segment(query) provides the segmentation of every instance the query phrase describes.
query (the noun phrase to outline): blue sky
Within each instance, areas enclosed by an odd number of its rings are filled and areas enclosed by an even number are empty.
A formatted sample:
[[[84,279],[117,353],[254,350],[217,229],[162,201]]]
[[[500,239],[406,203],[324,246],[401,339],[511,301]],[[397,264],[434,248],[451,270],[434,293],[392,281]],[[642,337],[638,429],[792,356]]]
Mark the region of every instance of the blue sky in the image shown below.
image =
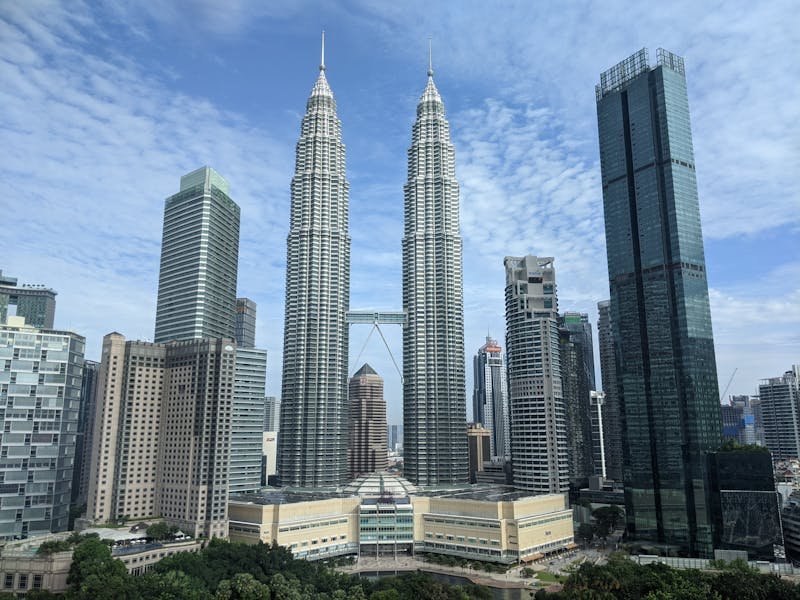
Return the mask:
[[[705,2],[638,3],[608,2],[287,2],[180,0],[173,2],[27,2],[0,2],[0,161],[3,272],[26,282],[47,284],[59,291],[55,325],[87,335],[87,357],[98,359],[102,335],[115,329],[130,338],[151,339],[153,331],[163,200],[177,191],[180,175],[208,163],[230,180],[232,196],[242,208],[239,293],[258,301],[258,345],[270,350],[268,393],[280,395],[285,246],[288,227],[289,187],[301,115],[317,73],[320,30],[326,29],[328,79],[335,94],[347,149],[352,245],[351,308],[400,309],[401,286],[402,188],[416,102],[425,85],[428,36],[433,38],[435,77],[450,119],[461,188],[468,398],[471,394],[471,357],[488,331],[504,340],[503,256],[530,253],[555,257],[560,309],[586,311],[595,323],[597,301],[608,297],[594,93],[599,73],[640,48],[662,46],[685,57],[721,388],[738,367],[729,393],[754,393],[759,379],[780,374],[800,359],[800,86],[796,63],[800,40],[793,3]],[[390,422],[401,419],[400,382],[377,334],[362,354],[385,378]],[[358,354],[370,328],[352,329],[351,362]],[[400,356],[400,328],[384,329],[395,354]]]

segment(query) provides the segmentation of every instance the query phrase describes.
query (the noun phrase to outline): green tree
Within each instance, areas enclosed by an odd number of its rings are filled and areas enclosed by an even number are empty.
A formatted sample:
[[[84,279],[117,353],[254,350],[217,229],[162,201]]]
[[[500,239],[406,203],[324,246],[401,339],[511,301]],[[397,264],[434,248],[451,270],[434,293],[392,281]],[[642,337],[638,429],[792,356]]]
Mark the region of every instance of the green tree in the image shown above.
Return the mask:
[[[594,536],[594,528],[591,524],[587,523],[582,523],[578,528],[577,533],[577,537],[584,542],[585,545],[591,542]]]
[[[259,582],[250,573],[239,573],[230,580],[223,580],[219,585],[217,589],[215,599],[218,600],[270,600],[270,590],[268,586]]]
[[[596,534],[605,541],[609,534],[614,530],[622,523],[623,514],[621,509],[615,505],[609,505],[595,510],[592,514],[596,524]]]
[[[107,545],[96,537],[91,537],[83,540],[75,548],[71,565],[68,575],[67,582],[70,588],[67,594],[67,598],[84,599],[119,599],[135,597],[135,593],[125,566],[121,561],[112,558],[110,550]]]
[[[147,537],[159,540],[163,540],[172,539],[179,529],[164,522],[158,522],[147,527],[146,532]]]

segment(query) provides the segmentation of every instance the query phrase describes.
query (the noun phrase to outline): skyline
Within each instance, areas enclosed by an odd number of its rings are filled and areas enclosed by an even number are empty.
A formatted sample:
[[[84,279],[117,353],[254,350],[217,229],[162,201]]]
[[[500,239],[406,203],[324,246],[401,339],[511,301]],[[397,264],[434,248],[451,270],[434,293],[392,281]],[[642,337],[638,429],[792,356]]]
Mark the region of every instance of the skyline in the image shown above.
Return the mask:
[[[179,176],[207,163],[231,183],[231,195],[243,207],[238,296],[250,297],[260,305],[256,346],[269,349],[267,393],[275,396],[280,386],[284,255],[294,143],[301,113],[318,64],[319,30],[326,28],[328,74],[337,95],[351,183],[352,284],[351,309],[400,309],[401,297],[402,188],[408,132],[427,65],[427,38],[431,34],[437,83],[447,103],[456,152],[456,176],[460,179],[465,286],[465,353],[473,355],[489,330],[505,346],[502,257],[515,254],[554,255],[559,273],[560,309],[586,312],[596,326],[596,302],[608,298],[594,92],[599,74],[643,46],[663,47],[685,56],[721,391],[736,366],[739,370],[728,393],[755,393],[760,379],[782,375],[800,354],[800,296],[799,211],[788,210],[799,186],[790,176],[797,159],[797,81],[790,79],[788,48],[799,39],[774,5],[766,13],[748,12],[752,29],[737,27],[744,5],[724,8],[699,19],[692,9],[680,10],[684,34],[654,28],[677,18],[650,8],[645,19],[630,10],[622,27],[591,14],[583,31],[574,9],[550,15],[546,26],[512,8],[497,17],[513,32],[503,41],[475,31],[481,8],[470,7],[464,16],[430,11],[413,23],[390,8],[326,8],[312,15],[302,6],[248,22],[222,19],[212,31],[209,8],[179,15],[200,20],[177,23],[174,8],[139,7],[139,16],[116,8],[94,13],[80,2],[68,9],[44,3],[0,7],[0,97],[8,110],[0,119],[0,139],[16,151],[0,162],[0,172],[10,188],[2,203],[19,227],[7,232],[3,273],[25,283],[42,283],[57,290],[56,326],[87,336],[87,358],[99,358],[102,335],[117,329],[130,339],[150,339],[154,322],[163,203]],[[385,379],[390,422],[400,423],[400,380],[381,342],[374,339],[363,356]],[[582,47],[556,53],[544,36],[522,35],[516,20],[546,31],[566,19],[565,38],[582,33]],[[351,361],[367,336],[367,328],[352,328]],[[395,356],[401,353],[401,328],[385,328]],[[194,79],[196,71],[219,78],[222,85],[207,85],[208,77]],[[276,55],[289,41],[295,56]],[[718,31],[711,44],[697,32]],[[247,2],[232,7],[230,13],[245,14]],[[258,88],[254,75],[275,85]],[[202,41],[189,37],[193,27],[202,32]],[[472,374],[468,369],[466,393],[472,393]],[[622,31],[636,22],[638,32]]]

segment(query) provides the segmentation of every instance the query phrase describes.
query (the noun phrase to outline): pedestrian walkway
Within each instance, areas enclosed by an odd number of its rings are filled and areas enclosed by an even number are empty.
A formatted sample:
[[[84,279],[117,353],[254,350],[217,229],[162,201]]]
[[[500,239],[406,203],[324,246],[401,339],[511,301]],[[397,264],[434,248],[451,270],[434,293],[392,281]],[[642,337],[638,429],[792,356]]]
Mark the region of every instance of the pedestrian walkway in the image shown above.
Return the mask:
[[[452,567],[420,560],[410,556],[394,557],[360,557],[355,564],[338,567],[338,571],[351,574],[365,574],[377,572],[382,574],[421,571],[466,578],[476,584],[498,588],[531,588],[533,579],[522,577],[520,571],[521,567],[514,567],[505,573],[490,573],[465,567]],[[537,570],[544,570],[544,567],[533,566]]]

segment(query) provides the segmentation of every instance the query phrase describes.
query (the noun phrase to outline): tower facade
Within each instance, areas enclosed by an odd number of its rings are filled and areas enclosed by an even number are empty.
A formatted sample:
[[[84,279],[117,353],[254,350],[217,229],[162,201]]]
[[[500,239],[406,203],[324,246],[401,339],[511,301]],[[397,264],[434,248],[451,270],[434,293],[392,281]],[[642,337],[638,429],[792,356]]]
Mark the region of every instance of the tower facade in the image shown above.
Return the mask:
[[[265,400],[267,357],[267,350],[237,346],[235,356],[234,389],[230,432],[231,448],[229,478],[229,487],[230,493],[257,491],[261,484],[261,467],[263,452],[263,435],[266,409]]]
[[[562,388],[559,343],[557,296],[553,258],[528,255],[524,257],[506,257],[504,263],[506,274],[505,302],[506,317],[507,372],[509,392],[511,447],[514,486],[520,489],[537,493],[562,493],[568,490],[569,485],[566,419]]]
[[[709,514],[707,453],[717,449],[721,441],[719,396],[683,58],[659,48],[656,66],[651,68],[646,48],[602,74],[596,90],[603,196],[611,301],[611,318],[617,362],[618,389],[624,422],[623,460],[628,537],[662,544],[694,556],[713,555],[712,523]]]
[[[162,441],[159,448],[157,510],[166,520],[192,536],[227,537],[228,531],[227,509],[231,444],[231,426],[235,364],[234,339],[214,338],[173,342],[166,345],[166,367],[169,373],[165,380],[162,407],[161,429]]]
[[[349,208],[349,184],[345,177],[345,148],[341,138],[341,124],[336,112],[336,104],[325,75],[323,46],[323,59],[318,78],[309,97],[296,150],[296,168],[291,184],[290,230],[287,240],[287,260],[283,368],[278,459],[278,472],[282,484],[294,486],[333,486],[346,483],[348,478],[348,410],[347,393],[348,327],[344,319],[349,306],[350,263]]]
[[[353,376],[349,382],[350,422],[350,458],[351,478],[354,479],[364,474],[387,470],[388,462],[386,403],[383,396],[383,380],[368,364],[364,364]]]
[[[618,481],[622,481],[622,425],[617,386],[617,373],[614,340],[610,314],[610,300],[598,302],[598,342],[601,373],[602,389],[605,395],[602,409],[603,413],[603,436],[605,452],[606,476],[611,479]]]
[[[165,385],[168,378],[165,345],[139,341],[127,341],[121,334],[113,332],[103,338],[102,355],[96,385],[93,445],[91,449],[90,472],[87,502],[87,517],[94,522],[113,522],[125,516],[132,519],[141,519],[158,514],[157,495],[159,460],[159,447],[166,439],[162,434],[162,410]],[[179,465],[185,469],[189,466],[184,462]]]
[[[485,343],[473,358],[474,376],[473,409],[473,420],[481,424],[491,432],[489,456],[493,459],[510,459],[510,437],[508,407],[507,390],[505,366],[501,348],[497,341],[488,336]]]
[[[256,318],[257,304],[249,298],[236,298],[236,312],[234,318],[234,334],[238,348],[255,348]]]
[[[18,286],[16,278],[4,276],[0,269],[0,323],[6,323],[8,319],[10,306],[15,306],[15,316],[23,317],[27,325],[40,329],[52,329],[54,325],[54,317],[57,291],[41,285],[31,285],[25,284]]]
[[[433,70],[429,68],[427,85],[418,103],[408,156],[408,178],[404,188],[405,222],[402,244],[403,262],[403,308],[408,319],[403,331],[404,470],[406,478],[419,485],[467,482],[467,459],[462,261],[462,244],[459,228],[459,189],[455,174],[455,157],[443,103],[433,80]]]
[[[180,178],[180,192],[166,199],[165,207],[154,342],[202,338],[232,338],[234,334],[234,317],[236,309],[240,207],[229,198],[229,183],[210,167],[203,167]]]
[[[72,332],[40,329],[26,325],[23,316],[11,316],[8,323],[0,325],[0,403],[3,408],[0,424],[2,435],[0,439],[0,477],[3,481],[0,502],[0,540],[20,539],[36,534],[67,531],[76,444],[76,435],[81,389],[81,370],[84,358],[85,338]]]
[[[587,371],[584,367],[582,337],[563,326],[563,319],[559,317],[559,358],[561,374],[561,382],[565,419],[568,454],[569,481],[579,489],[588,485],[588,478],[592,473],[591,430],[590,415],[590,389]]]
[[[759,386],[759,394],[761,406],[765,444],[772,454],[775,460],[783,460],[800,457],[800,366],[796,365],[782,376],[763,380]]]

